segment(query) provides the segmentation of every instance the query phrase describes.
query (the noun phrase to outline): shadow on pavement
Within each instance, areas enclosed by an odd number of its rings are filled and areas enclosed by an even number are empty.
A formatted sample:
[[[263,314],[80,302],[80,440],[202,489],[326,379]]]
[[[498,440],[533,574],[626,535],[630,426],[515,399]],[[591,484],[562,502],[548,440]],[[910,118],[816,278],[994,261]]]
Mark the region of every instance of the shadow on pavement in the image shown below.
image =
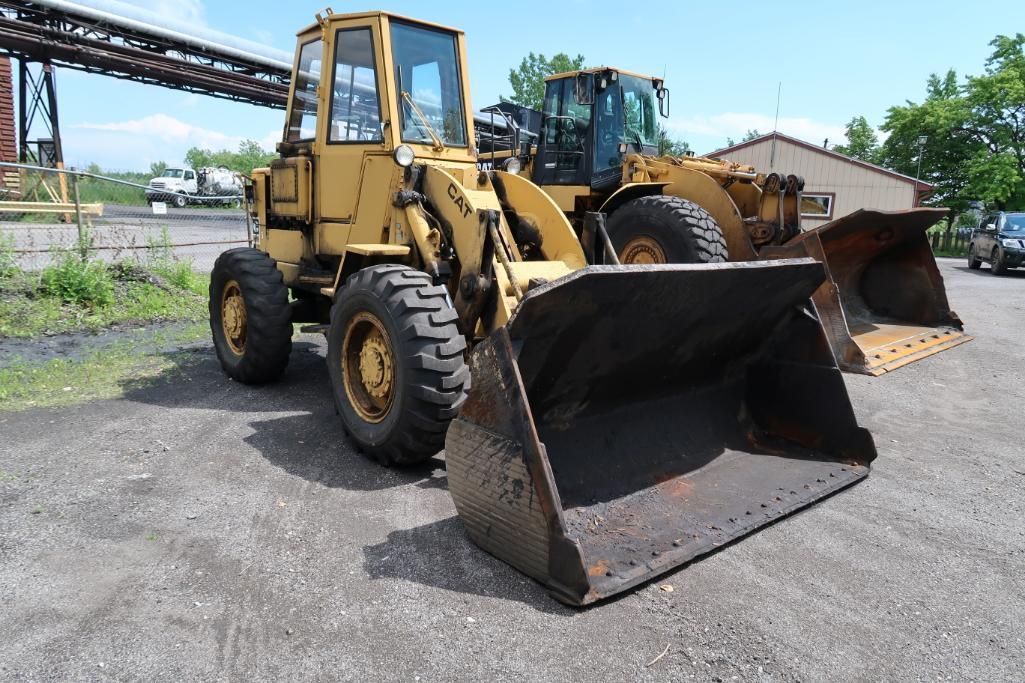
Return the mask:
[[[329,487],[368,491],[411,485],[422,488],[448,489],[443,460],[437,456],[413,468],[387,469],[358,453],[346,437],[334,409],[324,361],[315,344],[296,343],[285,376],[277,383],[256,387],[234,383],[223,374],[211,347],[204,346],[165,355],[174,362],[174,368],[157,377],[124,383],[124,399],[173,410],[180,409],[216,411],[210,438],[221,438],[228,449],[241,423],[253,431],[241,439],[258,451],[268,462],[290,474]],[[542,586],[471,544],[457,515],[415,528],[392,531],[380,544],[364,546],[365,568],[371,579],[396,578],[457,592],[522,602],[542,612],[570,616],[576,613],[549,596]],[[292,413],[263,418],[258,413]],[[182,420],[170,414],[167,420]]]
[[[125,400],[174,409],[179,408],[210,410],[225,414],[222,424],[224,431],[234,430],[240,420],[231,413],[253,417],[246,423],[253,431],[242,440],[257,449],[270,463],[292,475],[327,486],[363,491],[379,490],[412,484],[422,488],[445,488],[444,461],[436,457],[414,467],[392,469],[383,467],[357,452],[344,433],[340,419],[335,413],[323,357],[317,353],[317,345],[306,342],[294,343],[289,367],[280,381],[262,386],[248,386],[234,382],[224,375],[211,348],[207,346],[166,355],[176,363],[173,369],[157,377],[123,383]],[[293,413],[284,416],[260,417],[259,413]]]
[[[541,612],[564,616],[572,616],[578,612],[557,602],[541,585],[478,548],[470,541],[457,515],[449,518],[410,529],[397,530],[390,533],[384,542],[364,547],[364,570],[371,579],[395,578],[452,591],[493,598],[519,601]]]

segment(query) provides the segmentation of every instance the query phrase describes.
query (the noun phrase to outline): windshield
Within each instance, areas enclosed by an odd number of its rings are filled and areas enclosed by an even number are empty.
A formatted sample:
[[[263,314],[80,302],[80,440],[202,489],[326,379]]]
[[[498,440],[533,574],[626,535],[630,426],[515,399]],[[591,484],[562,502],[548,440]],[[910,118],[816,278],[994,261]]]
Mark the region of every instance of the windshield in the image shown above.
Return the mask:
[[[1002,229],[1004,232],[1025,233],[1025,214],[1019,214],[1015,215],[1005,215],[1004,220],[1004,224]]]
[[[173,169],[169,168],[164,171],[161,177],[172,178],[181,178],[183,175],[183,169]]]
[[[401,115],[401,138],[404,142],[432,144],[431,129],[447,145],[467,147],[467,139],[460,78],[457,59],[455,35],[446,32],[393,22],[391,33],[397,83],[400,91],[409,93],[410,98],[423,115],[423,120],[406,99],[402,98]]]
[[[619,80],[622,90],[625,125],[625,142],[634,143],[640,142],[643,146],[654,146],[658,144],[655,114],[656,108],[654,103],[655,91],[651,80],[627,75],[619,74]]]

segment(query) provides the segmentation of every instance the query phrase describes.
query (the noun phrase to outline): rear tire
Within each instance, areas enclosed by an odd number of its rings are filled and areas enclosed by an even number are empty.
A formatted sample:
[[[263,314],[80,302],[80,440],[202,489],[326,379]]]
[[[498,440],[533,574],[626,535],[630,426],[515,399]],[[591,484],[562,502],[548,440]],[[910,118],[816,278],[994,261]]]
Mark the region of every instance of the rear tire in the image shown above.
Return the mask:
[[[350,437],[361,450],[385,465],[409,465],[428,459],[443,448],[447,427],[465,401],[470,384],[470,374],[464,358],[466,343],[456,324],[457,316],[443,287],[433,285],[428,274],[402,265],[371,266],[350,276],[331,309],[327,359],[335,404]]]
[[[1005,266],[1002,253],[999,247],[995,247],[991,256],[991,272],[995,275],[1002,275],[1006,273],[1006,266]]]
[[[973,243],[969,248],[968,261],[968,265],[969,269],[980,269],[982,262],[977,256],[975,250],[975,246]]]
[[[246,247],[229,250],[219,256],[213,267],[209,292],[210,323],[216,353],[224,372],[237,381],[248,384],[262,384],[279,378],[287,366],[291,350],[292,326],[287,287],[283,283],[283,278],[274,261],[266,253]]]
[[[622,263],[644,264],[649,263],[721,263],[729,260],[725,239],[720,227],[708,212],[695,203],[675,196],[653,195],[632,200],[614,211],[608,222],[608,232]]]

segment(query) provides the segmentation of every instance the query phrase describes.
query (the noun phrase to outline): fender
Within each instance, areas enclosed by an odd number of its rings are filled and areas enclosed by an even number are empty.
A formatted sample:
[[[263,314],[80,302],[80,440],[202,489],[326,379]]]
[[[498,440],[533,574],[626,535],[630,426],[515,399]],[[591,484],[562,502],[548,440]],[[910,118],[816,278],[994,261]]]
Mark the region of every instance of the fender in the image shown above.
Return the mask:
[[[625,184],[614,192],[600,207],[599,211],[603,213],[610,214],[622,205],[628,202],[641,197],[654,195],[665,194],[664,190],[671,183],[667,182],[644,182],[640,183],[629,183]]]

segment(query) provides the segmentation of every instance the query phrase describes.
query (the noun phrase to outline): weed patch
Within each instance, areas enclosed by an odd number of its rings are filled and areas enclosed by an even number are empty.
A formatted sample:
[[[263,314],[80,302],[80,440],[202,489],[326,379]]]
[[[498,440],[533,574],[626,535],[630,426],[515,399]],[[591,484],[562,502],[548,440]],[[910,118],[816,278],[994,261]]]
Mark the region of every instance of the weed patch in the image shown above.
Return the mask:
[[[136,387],[174,378],[183,370],[198,362],[196,354],[185,351],[168,353],[154,352],[139,352],[137,344],[128,341],[112,344],[79,359],[56,359],[40,363],[18,361],[0,369],[0,410],[19,410],[37,407],[55,407],[76,404],[91,400],[117,397]],[[205,326],[197,324],[186,329],[157,339],[161,345],[175,346],[207,337]]]

